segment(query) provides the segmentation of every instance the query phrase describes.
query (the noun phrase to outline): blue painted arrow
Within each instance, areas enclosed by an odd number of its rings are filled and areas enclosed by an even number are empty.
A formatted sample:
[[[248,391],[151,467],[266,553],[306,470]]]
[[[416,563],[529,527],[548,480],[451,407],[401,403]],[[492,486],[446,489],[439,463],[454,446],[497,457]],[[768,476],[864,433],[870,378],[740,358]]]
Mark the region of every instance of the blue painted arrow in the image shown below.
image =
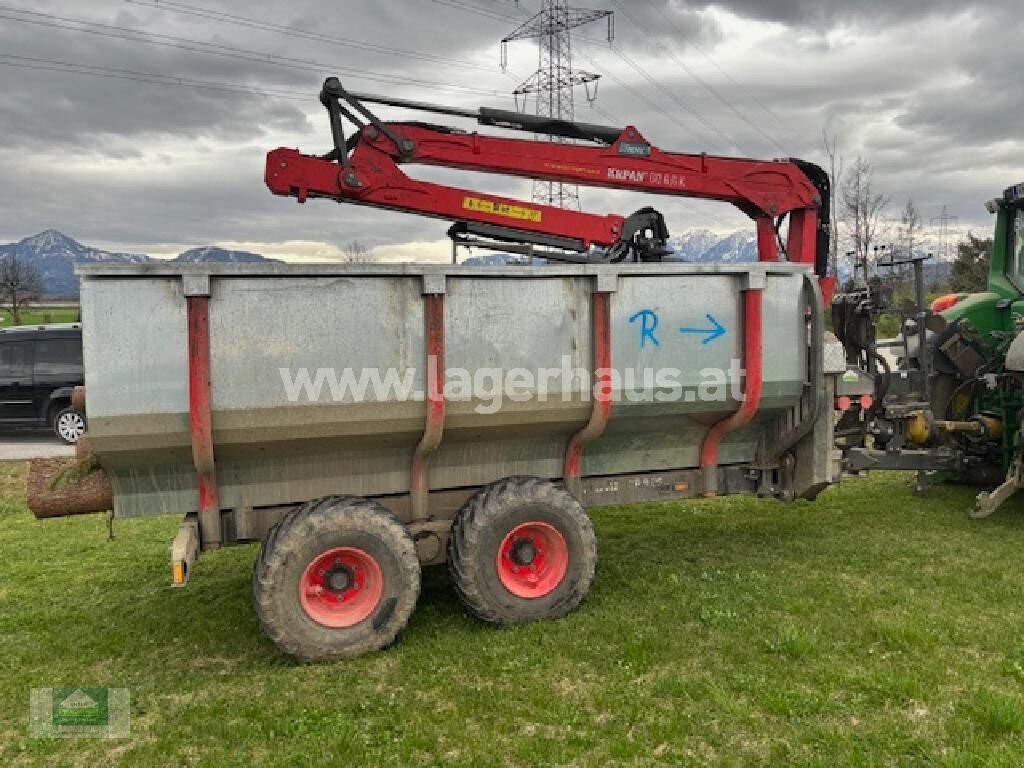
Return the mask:
[[[688,328],[684,327],[679,329],[682,334],[694,334],[703,335],[707,338],[702,339],[702,345],[706,345],[719,338],[725,335],[727,331],[711,314],[707,314],[705,318],[712,324],[713,328]]]

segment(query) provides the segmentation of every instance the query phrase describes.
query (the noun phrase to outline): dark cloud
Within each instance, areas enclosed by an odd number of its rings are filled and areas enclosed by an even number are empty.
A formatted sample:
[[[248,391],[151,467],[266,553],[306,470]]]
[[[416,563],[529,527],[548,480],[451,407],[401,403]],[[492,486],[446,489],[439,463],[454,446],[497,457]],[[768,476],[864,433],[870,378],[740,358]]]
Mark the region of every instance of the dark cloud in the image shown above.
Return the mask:
[[[960,0],[669,0],[669,4],[688,9],[720,7],[740,16],[758,20],[778,22],[794,28],[825,28],[844,22],[868,23],[873,29],[883,22],[924,19],[933,16],[949,16],[971,5]],[[978,7],[1012,9],[1017,7],[1017,0],[993,0]]]
[[[446,223],[316,200],[304,206],[269,195],[262,182],[264,152],[281,144],[319,153],[329,148],[329,129],[316,97],[324,75],[339,74],[352,88],[462,106],[511,106],[510,90],[537,65],[536,48],[528,41],[510,46],[509,72],[498,70],[498,41],[540,7],[538,1],[458,0],[457,9],[447,0],[317,2],[181,0],[197,7],[336,38],[334,43],[154,8],[146,2],[42,0],[23,9],[136,30],[133,40],[19,22],[3,16],[40,19],[0,9],[0,50],[9,55],[228,84],[236,90],[221,91],[4,66],[0,56],[0,131],[6,183],[0,186],[0,241],[56,226],[85,241],[156,250],[225,241],[264,243],[306,240],[339,246],[354,239],[377,246],[443,238]],[[820,161],[822,128],[837,133],[847,160],[861,152],[875,163],[877,183],[894,199],[894,212],[908,196],[917,199],[927,219],[945,204],[965,221],[987,226],[980,203],[1018,178],[1021,147],[1015,124],[1024,102],[1014,61],[992,52],[1017,50],[1019,25],[1015,2],[740,0],[596,0],[580,5],[617,10],[615,49],[602,43],[603,27],[583,29],[574,44],[579,68],[604,72],[596,111],[579,99],[578,119],[636,125],[653,141],[672,150],[772,157],[799,156]],[[583,202],[588,211],[626,213],[647,203],[664,209],[673,228],[740,226],[743,218],[715,204],[587,190]],[[529,195],[527,182],[411,167],[410,174],[509,195]],[[638,63],[660,85],[654,86],[622,57]],[[721,9],[747,20],[736,25]]]

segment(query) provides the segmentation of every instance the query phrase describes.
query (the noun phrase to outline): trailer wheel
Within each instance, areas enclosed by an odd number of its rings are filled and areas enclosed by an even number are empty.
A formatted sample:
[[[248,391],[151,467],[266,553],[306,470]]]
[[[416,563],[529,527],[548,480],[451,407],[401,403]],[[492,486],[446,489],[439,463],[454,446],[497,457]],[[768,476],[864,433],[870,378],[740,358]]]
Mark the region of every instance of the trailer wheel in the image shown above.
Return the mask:
[[[253,594],[256,613],[265,632],[282,651],[302,661],[310,662],[358,656],[393,644],[411,616],[420,590],[420,566],[413,541],[404,526],[387,510],[375,502],[356,497],[328,497],[302,505],[286,515],[266,538],[253,568]]]
[[[550,482],[530,477],[512,477],[497,482],[483,489],[470,499],[456,515],[448,542],[448,564],[457,593],[468,609],[479,618],[498,625],[512,625],[536,620],[560,618],[574,610],[586,596],[593,579],[597,559],[596,540],[591,522],[578,501],[564,489]]]

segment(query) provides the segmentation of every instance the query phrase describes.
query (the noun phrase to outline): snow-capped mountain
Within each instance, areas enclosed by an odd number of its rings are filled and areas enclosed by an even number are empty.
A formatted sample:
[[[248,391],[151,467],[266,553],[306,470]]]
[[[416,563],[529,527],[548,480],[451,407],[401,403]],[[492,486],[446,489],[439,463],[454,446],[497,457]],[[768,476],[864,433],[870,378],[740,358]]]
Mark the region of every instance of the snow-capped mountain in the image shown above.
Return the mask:
[[[45,288],[45,295],[50,297],[71,298],[79,295],[79,279],[74,273],[74,265],[78,263],[145,263],[167,261],[140,254],[108,252],[86,246],[56,230],[50,229],[15,243],[0,245],[0,260],[12,254],[17,258],[33,266],[42,274]],[[179,263],[253,263],[278,261],[254,253],[228,250],[213,246],[187,250],[171,261]]]
[[[12,254],[23,263],[31,264],[42,276],[46,292],[48,296],[71,297],[78,295],[79,281],[73,270],[74,263],[144,263],[150,259],[146,255],[107,252],[85,246],[56,230],[50,229],[15,243],[0,246],[0,258],[5,258]]]
[[[76,298],[79,292],[79,281],[73,270],[76,263],[262,263],[280,261],[251,252],[227,250],[213,245],[187,250],[173,259],[156,259],[147,255],[104,251],[86,246],[52,228],[16,243],[0,245],[0,260],[11,254],[37,268],[42,273],[47,297]],[[757,261],[756,236],[752,228],[723,235],[704,229],[695,229],[673,236],[669,243],[677,260],[694,263],[735,263]],[[499,253],[481,253],[465,260],[465,264],[496,265],[522,263],[522,256]],[[926,278],[931,284],[948,276],[949,264],[936,261],[926,262]],[[845,281],[853,274],[849,265],[843,264],[840,269],[840,280]]]
[[[669,246],[674,253],[674,259],[685,262],[698,263],[712,262],[725,263],[735,263],[757,260],[756,236],[753,231],[740,230],[727,235],[721,235],[705,229],[696,229],[669,238]],[[522,256],[500,253],[477,255],[466,258],[463,263],[469,265],[502,265],[522,263]]]
[[[671,238],[669,242],[675,253],[676,258],[688,262],[707,262],[730,263],[757,261],[756,235],[753,231],[741,230],[722,236],[706,230],[693,230]]]
[[[171,261],[177,263],[249,263],[276,262],[280,260],[268,258],[252,252],[228,250],[214,246],[206,246],[185,251]]]
[[[703,261],[706,253],[716,246],[723,240],[722,236],[705,229],[697,229],[688,231],[670,238],[669,244],[675,253],[675,257],[684,261],[693,262]]]
[[[521,264],[527,264],[527,257],[521,254],[491,253],[484,252],[465,258],[461,263],[467,266],[501,266]],[[541,258],[536,258],[533,262],[534,264],[547,262]]]
[[[40,262],[49,259],[70,259],[77,262],[101,262],[108,261],[128,263],[142,263],[148,261],[149,257],[138,254],[116,253],[99,250],[82,245],[73,239],[54,229],[50,229],[12,244],[0,246],[0,252],[7,253],[8,249],[15,248],[18,256],[32,260],[38,268]]]

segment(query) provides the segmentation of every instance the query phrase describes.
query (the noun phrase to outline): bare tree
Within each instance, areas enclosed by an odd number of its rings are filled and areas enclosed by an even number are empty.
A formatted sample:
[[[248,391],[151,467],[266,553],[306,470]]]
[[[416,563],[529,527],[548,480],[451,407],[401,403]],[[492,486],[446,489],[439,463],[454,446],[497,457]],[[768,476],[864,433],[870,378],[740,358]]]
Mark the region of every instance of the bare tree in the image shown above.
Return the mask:
[[[908,199],[901,215],[900,237],[902,250],[905,254],[905,258],[909,259],[913,257],[915,248],[919,243],[923,225],[920,213],[912,199]]]
[[[857,269],[862,271],[865,282],[868,278],[869,257],[876,239],[880,215],[889,201],[888,197],[880,193],[876,193],[873,187],[873,170],[870,163],[858,155],[853,167],[848,171],[842,186],[841,198],[842,218],[848,229],[853,246],[855,261],[855,278]]]
[[[13,253],[0,260],[0,304],[12,313],[14,324],[20,324],[22,310],[40,298],[44,291],[44,283],[41,273],[31,265],[19,259]]]
[[[829,161],[830,191],[830,209],[832,217],[829,250],[830,273],[838,276],[839,229],[838,214],[838,192],[842,182],[843,168],[843,159],[841,154],[837,154],[838,138],[836,134],[829,135],[826,127],[822,130],[824,149]]]
[[[367,263],[371,261],[369,248],[359,240],[353,240],[344,246],[342,250],[343,254],[342,261],[346,263]]]

